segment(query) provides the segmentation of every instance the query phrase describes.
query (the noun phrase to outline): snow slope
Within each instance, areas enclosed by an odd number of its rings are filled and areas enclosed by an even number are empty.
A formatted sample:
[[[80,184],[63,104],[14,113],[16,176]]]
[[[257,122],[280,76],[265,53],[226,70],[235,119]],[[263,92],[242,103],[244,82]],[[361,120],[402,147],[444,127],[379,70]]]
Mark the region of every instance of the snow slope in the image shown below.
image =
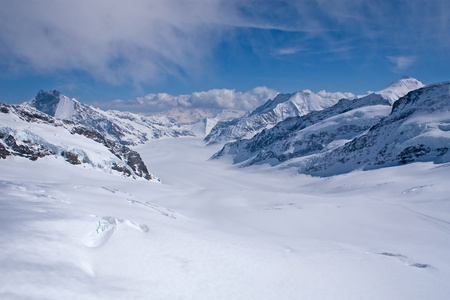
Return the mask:
[[[416,79],[404,78],[382,91],[392,96],[388,98],[377,93],[353,100],[342,99],[335,105],[323,110],[312,112],[304,116],[291,118],[279,123],[275,127],[265,130],[248,140],[241,140],[226,144],[213,158],[231,156],[235,164],[239,163],[243,166],[267,163],[273,166],[289,167],[296,166],[301,173],[323,176],[329,176],[362,168],[378,168],[417,161],[450,162],[447,152],[450,146],[450,141],[445,128],[449,118],[447,112],[449,102],[448,83],[435,84],[412,91],[395,102],[391,109],[391,105],[394,89],[397,94],[416,85],[404,83],[416,83]]]
[[[60,156],[70,163],[84,168],[88,167],[110,173],[118,173],[135,178],[144,178],[148,180],[158,180],[155,176],[149,173],[139,154],[127,147],[107,139],[97,131],[79,124],[75,124],[61,121],[28,106],[16,106],[0,103],[0,159],[4,159],[10,156],[24,157],[34,161],[47,156]]]
[[[226,122],[219,122],[205,138],[205,142],[209,144],[225,142],[251,138],[264,129],[269,129],[290,117],[298,117],[333,106],[341,99],[355,99],[354,95],[350,93],[330,93],[323,91],[315,94],[308,90],[289,94],[281,94],[272,100],[267,101],[265,104],[256,109],[249,115]],[[416,79],[408,77],[402,77],[401,79],[391,84],[383,90],[373,93],[379,95],[384,99],[388,100],[391,106],[397,100],[411,91],[422,87],[425,85]]]
[[[188,130],[171,118],[165,116],[157,117],[148,117],[141,115],[128,112],[111,111],[106,111],[83,104],[75,99],[71,99],[55,90],[48,92],[41,90],[34,99],[22,106],[30,106],[53,117],[70,121],[87,126],[98,131],[108,139],[118,142],[124,145],[134,145],[143,143],[150,139],[165,137],[194,136],[194,133]]]
[[[367,133],[356,138],[350,142],[325,154],[298,162],[300,172],[310,173],[318,175],[332,175],[358,169],[371,169],[410,163],[417,161],[432,161],[436,163],[450,162],[450,135],[449,131],[450,123],[450,81],[427,86],[409,93],[394,103],[391,113],[371,128]]]
[[[424,87],[425,85],[417,79],[406,76],[403,76],[401,79],[391,84],[382,90],[375,93],[380,95],[384,98],[390,101],[391,105],[400,98],[406,95],[408,92]]]
[[[275,165],[296,157],[301,157],[325,152],[340,146],[365,132],[371,127],[379,122],[381,118],[389,114],[391,107],[388,100],[377,94],[371,94],[362,98],[353,100],[342,99],[335,105],[320,111],[315,111],[303,116],[286,119],[270,129],[266,129],[249,140],[245,139],[225,144],[223,148],[212,157],[217,158],[225,156],[232,156],[234,164],[245,162],[244,165],[267,163]]]
[[[448,281],[450,274],[450,217],[449,184],[450,166],[419,163],[364,172],[359,171],[326,179],[295,174],[295,170],[279,171],[261,166],[237,169],[220,160],[207,160],[218,147],[204,147],[200,138],[158,139],[135,148],[162,178],[164,184],[132,180],[70,165],[58,157],[48,156],[34,162],[18,157],[9,157],[0,161],[0,244],[0,299],[313,299],[412,299],[447,299],[450,292]]]
[[[333,105],[339,100],[343,98],[354,98],[355,96],[350,93],[343,93],[339,92],[333,93],[322,91],[316,94],[308,90],[296,92],[292,94],[280,94],[272,100],[269,100],[263,105],[254,110],[250,115],[228,121],[219,122],[212,129],[210,133],[205,137],[205,141],[209,144],[220,143],[232,140],[239,140],[245,138],[250,138],[261,131],[266,128],[270,128],[289,117],[305,115],[313,111],[317,111]]]

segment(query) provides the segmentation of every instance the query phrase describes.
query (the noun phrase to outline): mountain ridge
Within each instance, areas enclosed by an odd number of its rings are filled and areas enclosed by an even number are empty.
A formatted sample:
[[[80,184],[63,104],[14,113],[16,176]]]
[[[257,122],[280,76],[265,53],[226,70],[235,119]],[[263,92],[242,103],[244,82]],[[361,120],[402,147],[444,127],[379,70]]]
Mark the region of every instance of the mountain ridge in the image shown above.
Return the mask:
[[[353,100],[343,99],[332,107],[300,117],[289,118],[270,129],[265,129],[251,139],[245,139],[225,144],[221,150],[211,157],[220,158],[224,156],[231,156],[234,164],[245,166],[268,163],[273,166],[296,167],[300,173],[322,176],[328,176],[348,172],[360,168],[366,169],[403,164],[418,161],[433,161],[439,163],[449,161],[450,157],[447,153],[450,143],[448,117],[449,90],[448,81],[427,86],[411,91],[390,105],[392,99],[375,94]],[[420,114],[423,120],[419,121],[409,118]],[[372,136],[376,130],[381,131],[376,138]],[[407,119],[408,126],[404,126],[403,119]],[[395,133],[399,136],[393,138],[389,137]],[[412,140],[421,140],[420,144]],[[388,139],[392,145],[385,143]],[[417,102],[416,106],[410,104]]]
[[[62,119],[79,123],[99,131],[103,135],[109,139],[120,143],[124,145],[133,145],[142,144],[151,139],[166,137],[195,136],[195,134],[173,120],[167,117],[147,117],[133,113],[110,110],[106,111],[81,103],[75,99],[71,99],[56,90],[49,92],[41,90],[35,98],[25,104],[58,119]]]
[[[304,90],[289,94],[280,94],[273,99],[269,100],[249,114],[245,116],[228,121],[218,122],[208,135],[204,139],[205,143],[210,144],[227,142],[251,138],[264,129],[270,128],[274,126],[278,123],[290,117],[296,117],[308,114],[314,111],[319,111],[334,105],[341,99],[347,99],[351,100],[359,98],[351,93],[344,93],[340,92],[332,93],[323,90],[317,93],[308,90]],[[402,78],[392,83],[385,88],[376,92],[370,94],[378,94],[389,101],[391,105],[399,98],[410,91],[424,86],[423,83],[414,78],[403,76]]]
[[[337,92],[333,93],[322,91],[314,93],[309,90],[305,90],[289,94],[279,94],[273,99],[269,100],[264,104],[256,109],[248,115],[228,121],[224,121],[218,122],[204,140],[207,144],[212,144],[224,142],[232,140],[239,140],[245,138],[250,138],[264,129],[271,127],[280,122],[290,117],[304,115],[314,111],[323,109],[333,105],[339,100],[343,98],[354,98],[354,94]]]
[[[7,105],[0,102],[0,158],[5,159],[10,156],[24,157],[34,161],[49,156],[61,157],[71,165],[81,165],[110,172],[116,171],[127,177],[142,178],[151,181],[159,181],[159,179],[149,172],[145,164],[138,153],[130,148],[115,141],[107,139],[98,131],[85,125],[68,120],[57,119],[28,105]]]

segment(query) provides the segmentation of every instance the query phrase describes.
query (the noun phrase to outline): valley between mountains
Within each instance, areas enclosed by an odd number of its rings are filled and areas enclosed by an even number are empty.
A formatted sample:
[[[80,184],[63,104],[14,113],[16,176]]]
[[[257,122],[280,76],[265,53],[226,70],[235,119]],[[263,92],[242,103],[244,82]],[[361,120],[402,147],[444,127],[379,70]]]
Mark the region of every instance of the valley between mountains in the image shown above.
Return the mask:
[[[57,91],[41,92],[32,100],[21,105],[1,104],[0,109],[0,299],[402,299],[447,299],[450,292],[450,226],[449,87],[448,82],[425,85],[414,78],[404,77],[381,91],[361,97],[343,93],[301,91],[276,97],[255,110],[237,118],[204,118],[181,123],[173,118],[100,110],[69,98]]]

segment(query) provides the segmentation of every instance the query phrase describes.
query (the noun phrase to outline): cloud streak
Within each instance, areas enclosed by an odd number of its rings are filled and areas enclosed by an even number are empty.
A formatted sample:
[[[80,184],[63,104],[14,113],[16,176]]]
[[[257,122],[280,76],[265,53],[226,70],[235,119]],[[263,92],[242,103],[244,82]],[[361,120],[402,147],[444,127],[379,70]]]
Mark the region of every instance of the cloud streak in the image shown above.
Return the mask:
[[[16,1],[4,0],[0,13],[0,28],[0,62],[11,69],[18,70],[45,72],[72,70],[84,71],[97,79],[113,83],[131,80],[137,83],[169,74],[177,75],[196,71],[202,65],[224,28],[215,24],[210,16],[219,16],[219,1],[173,1],[169,0],[139,1],[107,1],[103,0],[93,1],[59,1],[55,0],[33,1]]]
[[[31,1],[3,0],[0,12],[0,69],[6,74],[58,74],[62,72],[80,72],[98,81],[116,84],[133,84],[139,87],[140,83],[163,80],[168,77],[183,79],[214,72],[215,51],[223,40],[245,49],[242,43],[248,43],[256,56],[272,56],[276,59],[292,55],[312,56],[323,55],[332,56],[342,59],[350,59],[357,50],[368,56],[383,52],[384,57],[391,56],[391,62],[397,65],[397,69],[406,68],[413,61],[404,58],[416,56],[428,51],[446,51],[450,49],[448,36],[450,3],[446,0],[376,1],[349,0],[335,1],[322,0],[308,1],[289,1],[185,0],[133,0],[129,1],[107,0],[53,0]],[[332,51],[335,49],[348,49],[345,51]]]
[[[412,56],[387,56],[388,60],[393,64],[394,64],[394,69],[399,72],[403,71],[407,69],[415,63],[416,59],[416,57]]]

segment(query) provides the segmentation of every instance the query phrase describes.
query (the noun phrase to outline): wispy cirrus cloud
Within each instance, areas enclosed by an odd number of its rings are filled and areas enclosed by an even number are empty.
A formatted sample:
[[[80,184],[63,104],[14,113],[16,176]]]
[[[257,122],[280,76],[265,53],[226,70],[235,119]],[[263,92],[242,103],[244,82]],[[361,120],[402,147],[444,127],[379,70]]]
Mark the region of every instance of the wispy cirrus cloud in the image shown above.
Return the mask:
[[[450,2],[446,0],[377,1],[349,0],[334,1],[322,0],[301,1],[281,0],[242,1],[234,0],[154,0],[150,1],[140,0],[127,1],[111,0],[54,0],[30,1],[2,0],[0,12],[0,68],[4,74],[58,74],[62,72],[81,72],[99,81],[117,84],[134,84],[162,80],[168,77],[187,78],[201,74],[213,74],[215,61],[223,58],[215,54],[223,41],[240,50],[226,55],[242,55],[246,51],[251,51],[250,57],[281,59],[285,56],[299,53],[307,61],[321,55],[350,61],[356,52],[361,56],[393,56],[391,60],[399,70],[411,63],[412,59],[396,57],[390,53],[407,53],[412,58],[432,52],[450,50],[450,42],[448,37]]]
[[[34,71],[43,73],[70,70],[77,70],[85,72],[96,79],[113,83],[119,83],[128,80],[137,83],[148,80],[156,80],[159,76],[176,75],[196,72],[203,66],[212,48],[226,28],[218,24],[214,18],[219,16],[220,2],[215,0],[179,1],[168,0],[140,1],[125,1],[107,0],[89,1],[85,0],[69,1],[48,0],[38,1],[24,1],[4,0],[0,12],[0,64],[18,72]]]

